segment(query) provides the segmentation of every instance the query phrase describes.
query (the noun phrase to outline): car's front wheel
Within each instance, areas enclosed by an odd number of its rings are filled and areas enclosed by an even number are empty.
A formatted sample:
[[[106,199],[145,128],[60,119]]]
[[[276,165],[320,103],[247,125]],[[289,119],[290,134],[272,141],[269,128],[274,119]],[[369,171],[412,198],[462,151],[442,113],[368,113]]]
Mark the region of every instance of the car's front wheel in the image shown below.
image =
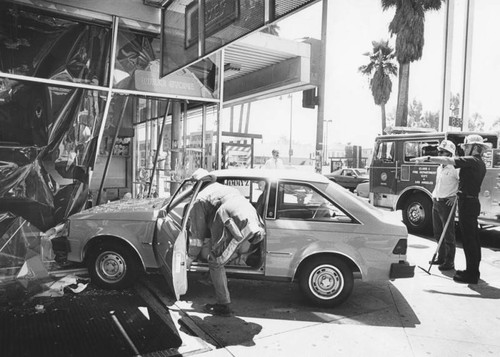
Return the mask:
[[[325,256],[315,258],[305,263],[299,278],[299,284],[302,291],[306,298],[316,305],[320,306],[329,307],[337,306],[346,300],[351,294],[353,287],[353,272],[349,267],[341,258],[335,257],[326,257]]]
[[[89,253],[87,261],[87,265],[92,282],[103,289],[123,289],[129,287],[133,284],[140,272],[140,266],[137,258],[131,249],[122,244],[109,242],[103,242],[92,248]]]

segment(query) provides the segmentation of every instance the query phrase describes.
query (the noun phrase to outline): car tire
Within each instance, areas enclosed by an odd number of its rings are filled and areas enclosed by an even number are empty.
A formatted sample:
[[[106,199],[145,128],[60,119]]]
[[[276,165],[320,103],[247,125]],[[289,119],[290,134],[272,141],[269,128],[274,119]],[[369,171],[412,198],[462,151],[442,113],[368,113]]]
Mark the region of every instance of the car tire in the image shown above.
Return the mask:
[[[345,261],[337,257],[326,257],[324,256],[315,258],[307,262],[301,271],[299,279],[299,285],[304,296],[315,305],[325,307],[333,307],[338,305],[345,301],[350,295],[353,289],[353,273]]]
[[[432,202],[425,194],[414,194],[407,199],[403,207],[402,215],[403,221],[410,233],[415,233],[419,234],[432,232]]]
[[[125,245],[108,242],[103,242],[92,248],[88,256],[87,265],[90,277],[92,283],[104,289],[111,290],[118,290],[127,288],[133,285],[141,270],[138,259],[132,250]]]

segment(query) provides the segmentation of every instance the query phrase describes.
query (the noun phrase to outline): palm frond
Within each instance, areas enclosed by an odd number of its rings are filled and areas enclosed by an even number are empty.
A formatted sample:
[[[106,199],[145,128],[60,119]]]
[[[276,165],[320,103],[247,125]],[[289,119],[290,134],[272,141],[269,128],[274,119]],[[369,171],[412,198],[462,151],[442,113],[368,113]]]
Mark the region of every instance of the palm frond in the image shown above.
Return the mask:
[[[401,1],[403,0],[381,0],[381,4],[384,11],[389,9],[390,8],[394,6],[398,7],[401,6]]]

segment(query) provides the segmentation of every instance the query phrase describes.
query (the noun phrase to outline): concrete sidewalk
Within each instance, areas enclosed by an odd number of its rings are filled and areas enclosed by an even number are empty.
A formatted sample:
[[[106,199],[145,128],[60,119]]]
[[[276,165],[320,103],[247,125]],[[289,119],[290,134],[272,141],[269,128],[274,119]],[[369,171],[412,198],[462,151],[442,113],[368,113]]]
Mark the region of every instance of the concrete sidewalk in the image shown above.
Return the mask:
[[[236,317],[222,318],[201,313],[201,306],[213,299],[212,286],[202,279],[190,281],[190,289],[184,299],[170,309],[181,308],[207,337],[205,342],[213,345],[213,349],[200,355],[208,356],[416,356],[500,356],[500,253],[483,247],[483,259],[481,263],[481,282],[476,285],[459,284],[452,281],[453,271],[442,273],[433,265],[430,275],[417,267],[414,278],[397,280],[393,282],[370,283],[356,282],[353,294],[347,302],[334,309],[321,309],[310,306],[302,300],[296,284],[245,281],[230,279],[229,283]],[[426,271],[437,244],[429,239],[409,235],[408,260],[413,264],[422,266]],[[456,265],[459,270],[466,266],[462,248],[457,248]]]

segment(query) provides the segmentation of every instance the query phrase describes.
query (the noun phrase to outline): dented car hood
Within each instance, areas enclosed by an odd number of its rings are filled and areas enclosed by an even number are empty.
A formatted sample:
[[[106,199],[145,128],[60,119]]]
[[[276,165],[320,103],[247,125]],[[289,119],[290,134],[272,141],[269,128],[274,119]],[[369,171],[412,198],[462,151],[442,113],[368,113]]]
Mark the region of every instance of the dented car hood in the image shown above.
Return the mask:
[[[112,202],[91,208],[71,216],[69,220],[117,220],[138,221],[151,220],[156,219],[158,211],[169,201],[162,198],[151,198],[149,199],[133,199],[124,201],[124,200]]]

